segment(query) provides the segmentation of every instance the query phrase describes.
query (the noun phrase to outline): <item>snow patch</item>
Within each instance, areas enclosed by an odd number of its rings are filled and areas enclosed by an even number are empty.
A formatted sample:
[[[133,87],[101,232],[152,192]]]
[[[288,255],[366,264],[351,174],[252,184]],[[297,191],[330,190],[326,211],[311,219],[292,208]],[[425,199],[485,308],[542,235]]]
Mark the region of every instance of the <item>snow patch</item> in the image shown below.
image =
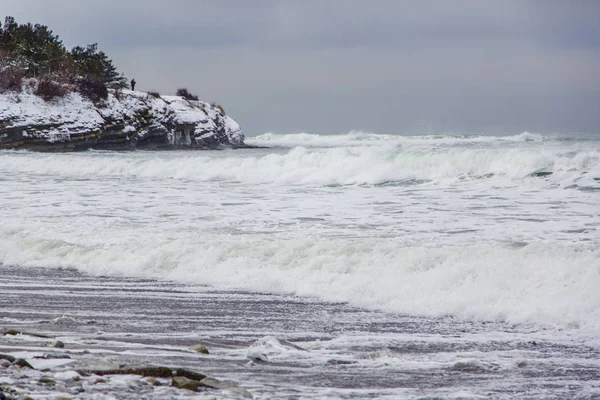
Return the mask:
[[[177,96],[155,97],[147,93],[125,90],[118,92],[110,89],[107,99],[100,104],[95,104],[75,91],[62,98],[45,101],[35,94],[33,85],[25,85],[22,92],[16,94],[11,92],[0,94],[0,121],[4,125],[2,129],[22,128],[22,136],[28,138],[42,138],[49,142],[68,141],[75,135],[83,135],[101,131],[109,127],[122,125],[122,132],[129,133],[137,132],[139,139],[146,135],[148,125],[162,127],[168,132],[175,135],[175,130],[184,125],[194,126],[193,136],[189,142],[196,141],[210,137],[224,131],[227,137],[217,137],[217,142],[222,143],[226,140],[233,144],[243,144],[244,136],[238,123],[230,117],[224,115],[221,108],[202,101],[193,101]],[[0,140],[7,138],[5,134],[0,136]]]

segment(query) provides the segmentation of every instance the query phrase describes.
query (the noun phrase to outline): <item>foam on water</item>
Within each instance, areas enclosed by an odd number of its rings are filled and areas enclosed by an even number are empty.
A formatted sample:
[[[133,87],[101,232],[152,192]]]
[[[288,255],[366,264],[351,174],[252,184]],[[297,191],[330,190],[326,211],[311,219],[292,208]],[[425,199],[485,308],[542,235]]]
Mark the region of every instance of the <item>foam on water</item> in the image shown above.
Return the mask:
[[[256,145],[290,147],[302,146],[309,147],[336,147],[343,146],[376,145],[387,142],[408,145],[457,145],[491,143],[507,143],[540,142],[550,139],[540,134],[526,132],[516,135],[499,136],[481,135],[409,135],[379,134],[357,131],[353,131],[346,134],[334,135],[323,135],[307,133],[283,134],[269,133],[247,138],[247,142]]]
[[[494,178],[514,180],[527,179],[540,173],[553,175],[547,179],[555,182],[593,187],[600,178],[600,150],[583,143],[565,150],[563,146],[506,146],[502,147],[482,146],[474,147],[437,145],[433,146],[405,146],[391,145],[384,140],[384,144],[377,146],[339,147],[316,149],[304,147],[295,147],[287,151],[243,157],[231,152],[218,156],[201,153],[159,157],[149,157],[145,154],[85,154],[35,155],[20,153],[3,153],[0,167],[5,174],[38,174],[57,178],[76,179],[95,177],[116,177],[150,179],[174,179],[200,181],[228,181],[240,183],[313,184],[321,185],[376,184],[414,180],[444,180]]]
[[[194,240],[152,236],[133,240],[122,236],[123,243],[109,243],[103,238],[73,238],[72,242],[46,239],[22,230],[10,232],[0,228],[0,260],[11,265],[75,268],[93,274],[149,276],[210,285],[215,287],[313,296],[330,301],[342,301],[369,308],[412,314],[434,316],[454,315],[467,318],[505,320],[510,322],[547,324],[559,327],[578,327],[588,330],[600,330],[600,252],[593,248],[536,244],[528,245],[520,248],[484,245],[431,247],[427,246],[398,247],[393,240],[379,239],[299,239],[282,241],[265,238],[200,236]]]
[[[75,268],[88,273],[144,276],[247,290],[296,294],[394,312],[433,316],[453,315],[457,317],[539,324],[600,332],[600,220],[600,141],[595,137],[552,137],[529,133],[513,136],[413,136],[377,135],[357,132],[344,135],[262,135],[252,139],[254,144],[272,144],[278,148],[215,152],[41,154],[22,152],[0,153],[0,262],[7,265]]]
[[[422,146],[430,148],[437,146],[472,146],[476,145],[485,146],[499,146],[513,145],[517,146],[532,145],[536,146],[554,143],[575,142],[597,142],[600,138],[597,134],[572,133],[568,134],[544,134],[525,132],[519,134],[498,136],[488,135],[479,135],[441,134],[413,135],[379,134],[357,131],[352,131],[345,134],[328,135],[305,133],[286,134],[268,133],[249,137],[245,140],[250,144],[262,146],[284,147],[288,148],[297,146],[312,147],[351,147],[364,145],[375,146],[387,143],[405,146]]]

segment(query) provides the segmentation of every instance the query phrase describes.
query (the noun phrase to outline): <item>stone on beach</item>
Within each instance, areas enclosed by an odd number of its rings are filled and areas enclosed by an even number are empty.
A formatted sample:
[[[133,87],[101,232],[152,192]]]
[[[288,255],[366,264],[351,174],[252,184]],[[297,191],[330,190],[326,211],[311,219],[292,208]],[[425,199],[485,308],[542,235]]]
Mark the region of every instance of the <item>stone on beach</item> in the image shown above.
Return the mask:
[[[175,373],[176,376],[181,376],[186,377],[186,378],[195,380],[200,381],[206,378],[206,376],[202,374],[190,370],[184,369],[177,369]]]
[[[237,385],[233,384],[219,381],[219,380],[207,377],[203,379],[199,382],[204,386],[209,387],[215,389],[223,389],[234,388],[238,389],[240,387]]]
[[[243,397],[252,399],[253,398],[252,394],[245,389],[240,387],[236,384],[227,382],[223,382],[213,378],[206,377],[200,381],[200,385],[214,389],[225,390],[232,390],[243,396]]]
[[[92,370],[86,371],[89,373],[99,375],[138,375],[146,377],[162,377],[164,378],[173,376],[173,372],[172,369],[165,367],[139,367],[135,368],[122,368],[116,369],[96,370]]]
[[[172,383],[171,386],[192,391],[196,391],[198,387],[200,384],[200,382],[192,379],[187,378],[184,376],[177,376],[172,379]]]
[[[0,354],[0,360],[6,360],[10,362],[10,363],[14,362],[16,358],[13,356],[6,354]]]
[[[190,351],[191,350],[204,354],[209,354],[209,352],[207,348],[204,345],[198,344],[190,347]]]
[[[40,383],[48,385],[55,385],[56,383],[56,381],[50,377],[48,376],[44,376],[39,379],[39,381]]]
[[[28,332],[24,332],[16,329],[6,329],[3,331],[3,335],[9,335],[13,336],[22,335],[27,335],[35,337],[44,338],[51,338],[50,336],[42,334]]]
[[[43,355],[39,356],[35,356],[32,358],[37,359],[69,359],[71,358],[70,355],[66,354],[56,353],[44,353]]]
[[[56,340],[47,345],[49,346],[47,347],[64,348],[65,346],[65,344],[63,342],[59,340]]]
[[[24,359],[20,358],[13,362],[13,364],[22,368],[26,368],[35,369]]]

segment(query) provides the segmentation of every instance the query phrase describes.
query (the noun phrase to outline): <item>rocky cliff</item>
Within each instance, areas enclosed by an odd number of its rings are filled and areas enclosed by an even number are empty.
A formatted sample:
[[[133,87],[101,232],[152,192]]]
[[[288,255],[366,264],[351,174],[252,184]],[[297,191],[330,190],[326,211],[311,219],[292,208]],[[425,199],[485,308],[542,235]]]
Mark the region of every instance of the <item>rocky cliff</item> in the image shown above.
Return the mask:
[[[110,90],[108,99],[94,103],[76,92],[72,92],[63,97],[47,101],[33,94],[34,90],[31,86],[20,92],[7,92],[0,95],[0,149],[25,149],[43,151],[77,151],[90,149],[111,150],[202,148],[245,147],[243,134],[238,123],[224,113],[222,107],[199,101],[190,100],[177,96],[160,96],[142,92],[125,90],[121,91]]]

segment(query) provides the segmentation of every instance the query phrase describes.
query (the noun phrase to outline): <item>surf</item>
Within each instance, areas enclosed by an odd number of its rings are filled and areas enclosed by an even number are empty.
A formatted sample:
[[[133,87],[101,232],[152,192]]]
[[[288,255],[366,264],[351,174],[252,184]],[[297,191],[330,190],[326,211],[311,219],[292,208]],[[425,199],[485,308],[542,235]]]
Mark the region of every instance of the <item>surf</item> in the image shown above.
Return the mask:
[[[49,178],[82,179],[91,176],[113,179],[122,178],[134,180],[165,179],[186,180],[200,182],[214,182],[219,181],[255,184],[324,185],[378,185],[383,183],[408,181],[439,182],[469,179],[492,179],[497,183],[527,180],[531,178],[546,178],[553,182],[566,185],[573,184],[590,187],[597,185],[600,178],[600,151],[581,145],[570,147],[453,146],[439,145],[426,147],[401,145],[383,139],[383,144],[317,148],[300,146],[278,151],[245,150],[242,157],[230,152],[167,155],[162,157],[148,157],[148,153],[124,154],[63,154],[51,155],[4,152],[0,158],[0,173],[27,175],[41,174]]]

